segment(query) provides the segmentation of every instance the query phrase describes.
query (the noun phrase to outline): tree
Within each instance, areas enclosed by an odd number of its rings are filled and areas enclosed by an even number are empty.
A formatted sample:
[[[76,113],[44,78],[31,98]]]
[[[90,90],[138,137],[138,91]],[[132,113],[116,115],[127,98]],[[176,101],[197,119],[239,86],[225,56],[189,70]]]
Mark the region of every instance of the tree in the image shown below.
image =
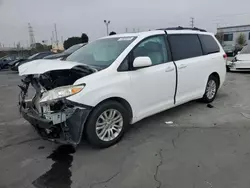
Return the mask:
[[[116,35],[116,32],[113,31],[108,34],[110,35]]]
[[[89,39],[86,33],[83,33],[81,36],[82,43],[88,43]]]
[[[236,41],[239,46],[243,47],[246,43],[246,36],[242,33],[240,33]]]
[[[220,43],[221,45],[223,42],[224,38],[223,37],[223,33],[221,32],[219,32],[215,34],[215,36]]]
[[[38,43],[36,43],[31,46],[32,47],[32,51],[34,52],[38,52],[49,51],[53,48],[52,47],[51,45],[48,46],[44,44]]]
[[[64,44],[64,48],[65,50],[76,44],[78,44],[82,43],[82,38],[78,37],[72,37],[68,38],[66,41],[65,39],[63,46]]]

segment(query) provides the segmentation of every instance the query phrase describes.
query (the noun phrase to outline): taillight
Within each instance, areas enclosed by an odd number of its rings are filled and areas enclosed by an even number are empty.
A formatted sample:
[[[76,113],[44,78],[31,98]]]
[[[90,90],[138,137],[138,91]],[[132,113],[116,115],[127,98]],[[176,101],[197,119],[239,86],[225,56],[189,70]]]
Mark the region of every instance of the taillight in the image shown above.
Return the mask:
[[[227,54],[224,54],[223,57],[226,61],[227,59]]]

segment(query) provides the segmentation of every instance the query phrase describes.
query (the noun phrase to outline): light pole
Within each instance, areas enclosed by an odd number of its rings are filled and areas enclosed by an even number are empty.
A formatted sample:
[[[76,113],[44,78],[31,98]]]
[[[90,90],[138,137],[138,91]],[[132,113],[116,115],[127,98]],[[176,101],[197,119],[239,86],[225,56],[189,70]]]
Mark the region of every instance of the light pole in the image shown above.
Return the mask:
[[[106,26],[107,31],[107,35],[109,35],[109,28],[110,20],[104,20],[104,22]]]

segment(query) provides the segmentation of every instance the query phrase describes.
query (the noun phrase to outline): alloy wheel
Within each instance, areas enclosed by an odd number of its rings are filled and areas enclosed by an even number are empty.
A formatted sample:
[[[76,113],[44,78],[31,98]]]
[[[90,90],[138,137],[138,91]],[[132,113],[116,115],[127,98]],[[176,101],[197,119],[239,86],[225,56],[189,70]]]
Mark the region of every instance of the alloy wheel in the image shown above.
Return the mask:
[[[109,109],[107,110],[106,110],[102,113],[100,115],[97,119],[95,127],[96,129],[96,133],[99,139],[103,141],[111,141],[115,139],[121,132],[123,127],[123,117],[119,111],[115,109]]]
[[[208,99],[211,99],[215,96],[216,92],[216,84],[215,80],[209,80],[208,84],[207,85],[206,91],[206,95]]]

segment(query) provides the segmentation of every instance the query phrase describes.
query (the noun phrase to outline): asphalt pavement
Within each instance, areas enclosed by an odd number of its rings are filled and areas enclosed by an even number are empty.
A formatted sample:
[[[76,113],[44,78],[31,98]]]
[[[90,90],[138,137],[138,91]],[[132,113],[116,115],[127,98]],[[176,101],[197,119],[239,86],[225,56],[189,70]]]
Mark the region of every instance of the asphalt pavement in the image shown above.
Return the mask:
[[[17,85],[20,79],[17,75],[8,71],[0,72],[0,188],[101,188],[105,187],[112,188],[212,188],[249,188],[250,182],[250,99],[250,73],[228,73],[227,79],[214,102],[209,105],[194,101],[163,112],[145,119],[132,126],[122,140],[117,145],[102,150],[91,148],[84,140],[75,150],[68,146],[60,145],[46,141],[40,139],[28,123],[21,118],[17,108],[18,89]]]

